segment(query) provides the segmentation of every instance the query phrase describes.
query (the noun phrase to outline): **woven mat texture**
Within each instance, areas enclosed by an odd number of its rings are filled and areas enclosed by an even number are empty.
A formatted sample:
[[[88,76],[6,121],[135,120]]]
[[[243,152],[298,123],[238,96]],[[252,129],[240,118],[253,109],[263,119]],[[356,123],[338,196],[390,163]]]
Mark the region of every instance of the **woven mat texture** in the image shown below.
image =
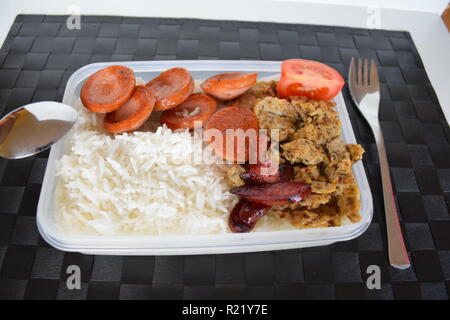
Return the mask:
[[[381,83],[380,121],[384,133],[401,223],[413,268],[403,271],[390,268],[387,257],[385,225],[379,168],[375,144],[369,128],[351,103],[347,86],[343,92],[357,139],[367,150],[364,164],[372,189],[374,201],[374,219],[368,230],[357,239],[322,247],[257,253],[192,256],[93,256],[59,251],[48,245],[38,234],[35,217],[39,194],[49,152],[21,160],[0,159],[0,298],[19,299],[303,299],[448,299],[450,288],[450,131],[410,35],[405,32],[302,25],[226,21],[88,16],[82,17],[80,30],[68,30],[65,16],[18,15],[0,51],[0,115],[27,103],[44,100],[61,101],[67,80],[75,70],[90,63],[104,61],[203,59],[283,60],[289,58],[303,58],[325,62],[346,76],[351,56],[375,58],[379,68]],[[67,290],[67,265],[81,266],[82,278],[81,290]],[[370,290],[366,288],[367,267],[374,264],[381,267],[381,290]]]

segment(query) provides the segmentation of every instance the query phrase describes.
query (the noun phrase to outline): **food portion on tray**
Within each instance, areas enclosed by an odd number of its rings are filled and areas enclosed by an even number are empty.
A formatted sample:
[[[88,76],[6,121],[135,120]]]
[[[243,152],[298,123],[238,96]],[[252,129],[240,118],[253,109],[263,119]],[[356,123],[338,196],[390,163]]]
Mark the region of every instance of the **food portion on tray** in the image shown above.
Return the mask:
[[[337,71],[319,62],[297,59],[283,61],[279,80],[257,81],[258,74],[238,72],[217,74],[207,79],[194,79],[188,70],[181,68],[168,69],[146,83],[143,79],[135,77],[133,70],[125,66],[114,65],[97,71],[83,83],[78,104],[80,119],[67,139],[65,152],[58,164],[55,204],[57,224],[65,232],[71,234],[115,235],[200,234],[281,230],[337,226],[360,221],[360,200],[359,189],[352,172],[352,164],[361,159],[364,151],[358,144],[345,144],[340,137],[341,125],[332,100],[343,87],[344,81]]]

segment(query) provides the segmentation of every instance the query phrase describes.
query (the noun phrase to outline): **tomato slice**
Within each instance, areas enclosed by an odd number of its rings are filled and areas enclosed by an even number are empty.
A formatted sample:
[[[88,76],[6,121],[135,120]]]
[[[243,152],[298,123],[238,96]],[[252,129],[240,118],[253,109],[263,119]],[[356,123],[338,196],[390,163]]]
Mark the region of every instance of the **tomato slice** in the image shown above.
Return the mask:
[[[136,86],[136,87],[130,99],[122,106],[118,109],[105,115],[103,126],[106,131],[112,133],[121,133],[134,131],[144,124],[144,123],[149,117],[154,107],[156,99],[151,91],[144,86]]]
[[[156,98],[155,110],[161,111],[173,108],[180,104],[193,92],[194,86],[193,78],[187,70],[183,68],[171,68],[162,73],[157,77],[148,82],[146,86],[152,91]]]
[[[236,162],[244,162],[248,160],[251,150],[257,150],[258,138],[258,120],[255,114],[247,108],[239,107],[226,107],[213,114],[205,126],[205,130],[204,137],[216,154],[229,161]]]
[[[344,80],[340,74],[334,69],[322,63],[310,60],[296,59],[292,59],[283,61],[281,68],[281,78],[277,85],[277,93],[280,98],[287,98],[291,96],[305,96],[312,99],[325,100],[330,100],[335,97],[344,86]]]
[[[134,71],[127,67],[115,65],[100,70],[89,77],[84,83],[80,93],[81,100],[84,106],[90,110],[97,113],[106,113],[114,111],[124,104],[132,95],[135,85]]]
[[[203,82],[200,86],[204,91],[216,98],[220,100],[228,100],[233,99],[241,95],[251,88],[256,82],[257,74],[255,73],[251,74],[241,73],[222,73],[209,78]]]
[[[201,93],[197,93],[191,95],[183,102],[178,106],[169,110],[163,111],[161,115],[161,124],[166,124],[169,128],[173,130],[185,128],[194,129],[194,121],[200,121],[204,124],[217,109],[217,102],[209,96]]]

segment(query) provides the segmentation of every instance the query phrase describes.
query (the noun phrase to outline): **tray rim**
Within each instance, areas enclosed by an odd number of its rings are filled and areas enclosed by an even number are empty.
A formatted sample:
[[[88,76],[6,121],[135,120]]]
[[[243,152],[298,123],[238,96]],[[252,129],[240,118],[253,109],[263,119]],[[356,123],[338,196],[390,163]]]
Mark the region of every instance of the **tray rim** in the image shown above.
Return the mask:
[[[64,143],[65,139],[61,139],[50,151],[38,204],[37,215],[37,226],[42,237],[50,244],[56,248],[65,251],[87,252],[91,253],[100,252],[104,254],[118,254],[113,251],[130,251],[130,254],[195,254],[243,252],[271,250],[296,247],[307,247],[328,244],[338,241],[346,241],[357,237],[363,233],[369,226],[373,217],[373,201],[364,166],[361,161],[354,165],[353,170],[362,170],[362,182],[370,193],[363,195],[367,197],[369,214],[367,221],[361,221],[347,226],[333,227],[333,231],[342,231],[340,235],[332,235],[311,240],[282,240],[293,235],[291,234],[312,235],[331,228],[304,229],[276,231],[265,231],[242,234],[229,233],[225,234],[197,235],[125,235],[103,236],[83,236],[63,235],[63,241],[59,234],[47,229],[42,219],[45,213],[43,208],[49,181],[49,169],[52,165],[52,161],[56,161],[56,147]],[[137,73],[146,71],[135,68],[144,65],[149,66],[158,65],[162,71],[170,67],[188,65],[197,67],[192,71],[208,71],[217,64],[229,65],[229,70],[236,70],[235,66],[241,66],[244,71],[269,72],[279,72],[281,61],[239,60],[153,60],[151,61],[135,61],[99,62],[86,65],[78,69],[70,76],[64,92],[63,103],[67,102],[75,93],[76,87],[80,82],[79,77],[84,79],[97,70],[110,65],[119,64],[134,68]],[[188,241],[188,243],[215,239],[214,238],[225,237],[230,238],[231,242],[227,244],[175,246],[163,246],[169,244],[178,242],[184,238],[195,238],[196,241]],[[342,124],[345,121],[349,126],[350,140],[356,141],[352,125],[350,121],[341,91],[336,98],[343,107],[339,115]],[[253,239],[276,234],[281,241],[266,243],[261,243]],[[150,245],[155,242],[151,240],[157,240],[160,246]],[[266,70],[262,71],[256,68],[265,66]],[[144,241],[151,246],[141,245]],[[227,68],[219,67],[223,71],[227,71]],[[87,69],[97,69],[88,73]],[[70,244],[71,240],[79,244]],[[88,243],[95,240],[95,245]],[[272,247],[266,250],[264,246]],[[248,64],[254,66],[249,69]],[[125,239],[128,244],[123,244]],[[119,254],[129,254],[123,252]],[[268,66],[272,67],[269,71]],[[164,250],[169,252],[160,252]]]

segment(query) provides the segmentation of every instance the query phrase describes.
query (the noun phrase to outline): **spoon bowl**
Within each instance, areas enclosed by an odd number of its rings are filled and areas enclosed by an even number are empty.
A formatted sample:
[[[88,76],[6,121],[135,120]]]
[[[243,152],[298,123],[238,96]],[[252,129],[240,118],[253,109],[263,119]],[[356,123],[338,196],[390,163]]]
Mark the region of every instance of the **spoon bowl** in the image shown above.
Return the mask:
[[[28,157],[45,150],[50,147],[67,133],[72,128],[78,117],[77,111],[68,105],[52,101],[44,101],[30,104],[23,106],[5,115],[0,121],[0,157],[11,159],[18,159]]]

